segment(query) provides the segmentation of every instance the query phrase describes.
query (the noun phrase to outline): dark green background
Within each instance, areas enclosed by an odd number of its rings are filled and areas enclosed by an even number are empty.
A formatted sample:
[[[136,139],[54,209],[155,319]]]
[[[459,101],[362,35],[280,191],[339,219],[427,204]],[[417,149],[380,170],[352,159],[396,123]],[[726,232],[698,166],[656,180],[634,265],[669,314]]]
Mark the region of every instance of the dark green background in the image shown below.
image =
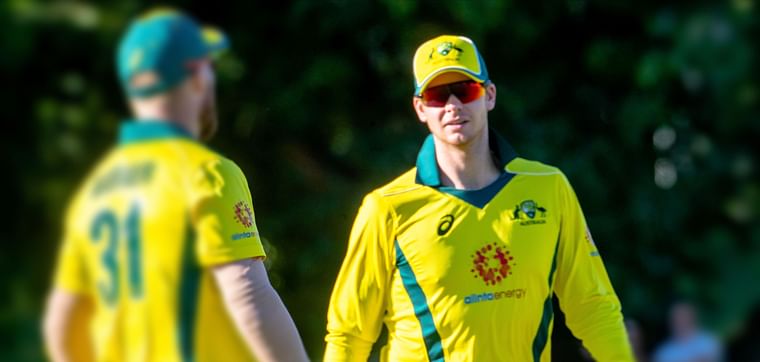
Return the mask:
[[[221,132],[210,145],[240,164],[251,185],[259,227],[268,244],[271,279],[292,313],[312,358],[321,357],[327,302],[360,197],[411,167],[426,132],[411,110],[411,58],[418,43],[441,33],[462,33],[476,40],[498,89],[497,106],[489,115],[490,124],[506,136],[522,156],[559,166],[574,185],[627,316],[641,322],[650,351],[667,335],[666,311],[673,298],[690,298],[704,310],[705,323],[726,341],[732,360],[746,360],[760,329],[748,319],[757,315],[760,296],[760,231],[757,215],[760,198],[757,139],[760,134],[760,92],[757,69],[760,31],[755,0],[713,2],[632,0],[500,1],[298,0],[277,2],[173,2],[228,32],[234,49],[218,62]],[[0,147],[5,169],[0,256],[0,360],[37,360],[43,358],[38,325],[60,235],[62,210],[80,180],[114,140],[119,120],[129,115],[115,77],[113,55],[118,37],[128,21],[152,2],[112,1],[99,3],[10,0],[0,2],[0,71],[3,79],[0,112],[4,125]],[[555,328],[554,353],[558,360],[577,360],[577,346],[565,329]]]

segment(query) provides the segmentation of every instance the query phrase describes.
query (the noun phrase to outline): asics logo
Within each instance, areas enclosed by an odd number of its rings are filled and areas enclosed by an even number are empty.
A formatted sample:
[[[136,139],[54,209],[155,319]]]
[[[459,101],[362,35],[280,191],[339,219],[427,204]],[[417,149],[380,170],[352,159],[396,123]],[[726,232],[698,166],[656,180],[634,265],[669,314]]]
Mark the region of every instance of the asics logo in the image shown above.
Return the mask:
[[[453,224],[454,220],[455,219],[453,215],[449,214],[448,214],[444,216],[443,216],[439,222],[437,230],[438,235],[441,236],[445,235],[450,229]]]

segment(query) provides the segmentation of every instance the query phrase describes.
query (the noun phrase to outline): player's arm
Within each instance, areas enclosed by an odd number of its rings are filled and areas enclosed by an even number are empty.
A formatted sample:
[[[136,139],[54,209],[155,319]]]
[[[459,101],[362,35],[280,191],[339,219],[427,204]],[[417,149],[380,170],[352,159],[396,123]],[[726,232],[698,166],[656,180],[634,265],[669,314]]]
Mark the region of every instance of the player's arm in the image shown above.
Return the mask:
[[[244,176],[238,167],[228,160],[215,160],[202,165],[199,175],[194,179],[193,190],[194,197],[192,210],[193,220],[198,240],[198,258],[201,264],[212,272],[228,313],[251,351],[260,361],[307,361],[306,352],[293,320],[269,281],[261,259],[265,256],[256,225],[250,193]]]
[[[89,291],[89,276],[85,263],[81,240],[76,237],[77,233],[73,225],[76,218],[73,205],[67,213],[64,229],[64,236],[58,256],[53,285],[45,309],[42,328],[45,345],[48,355],[52,361],[93,361],[94,355],[89,326],[94,310],[94,301]]]
[[[93,302],[89,296],[70,292],[60,288],[54,288],[48,299],[44,317],[43,328],[44,339],[47,351],[51,360],[55,362],[78,361],[93,361],[93,354],[89,330],[89,325],[93,311]]]
[[[566,178],[562,176],[558,181],[558,192],[562,208],[559,244],[557,251],[557,269],[555,291],[559,298],[560,305],[566,316],[566,323],[575,336],[581,340],[586,348],[597,361],[634,361],[623,320],[620,303],[613,289],[598,251],[588,231],[584,217],[575,194]]]
[[[295,325],[283,303],[270,283],[261,257],[236,261],[213,267],[213,273],[228,311],[245,341],[255,353],[258,361],[307,361],[308,359]]]
[[[393,255],[392,249],[393,221],[391,211],[376,194],[369,194],[364,200],[354,223],[349,239],[347,252],[333,289],[328,311],[325,361],[366,361],[373,345],[381,330],[386,297],[388,292],[393,265],[392,261]]]

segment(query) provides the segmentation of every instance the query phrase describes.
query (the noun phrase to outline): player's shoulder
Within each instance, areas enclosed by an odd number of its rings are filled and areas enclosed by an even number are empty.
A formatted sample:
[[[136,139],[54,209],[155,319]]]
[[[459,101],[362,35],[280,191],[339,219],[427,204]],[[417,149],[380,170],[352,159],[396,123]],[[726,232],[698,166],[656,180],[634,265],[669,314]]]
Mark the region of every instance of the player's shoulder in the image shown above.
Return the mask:
[[[423,184],[419,177],[417,168],[413,167],[407,171],[386,184],[374,190],[365,197],[364,204],[371,205],[378,212],[392,214],[399,216],[405,215],[418,209],[437,197],[438,193],[432,188]]]
[[[225,168],[235,169],[238,167],[234,162],[215,150],[199,142],[191,140],[181,140],[186,149],[181,152],[186,152],[191,165],[197,165],[211,162],[215,162],[224,165]]]
[[[517,183],[521,187],[536,190],[541,190],[541,192],[557,192],[564,194],[571,192],[573,188],[564,172],[558,167],[539,162],[518,157],[508,163],[504,169],[508,172],[513,173],[515,177],[523,179],[528,178],[530,182]]]
[[[506,171],[515,175],[515,178],[524,179],[530,179],[530,182],[518,184],[528,188],[547,190],[551,189],[556,190],[565,190],[571,188],[570,184],[565,174],[558,167],[533,160],[517,157],[508,163],[505,167]]]
[[[226,175],[242,176],[243,174],[242,170],[238,164],[234,161],[212,150],[207,150],[208,153],[203,157],[199,158],[198,164],[202,166],[211,164],[218,168],[222,172]]]
[[[199,195],[205,195],[211,193],[220,193],[224,190],[247,190],[247,182],[241,169],[235,162],[213,149],[195,139],[170,128],[169,136],[152,138],[148,137],[120,143],[115,152],[117,158],[134,161],[147,160],[155,165],[159,180],[182,188],[188,197],[193,198]],[[164,130],[168,126],[162,125]]]
[[[415,167],[405,172],[391,181],[371,192],[379,197],[386,198],[412,193],[414,191],[422,189],[424,186],[416,182],[417,171]]]
[[[248,187],[246,178],[242,170],[234,161],[215,152],[211,151],[203,157],[198,157],[193,165],[193,169],[190,170],[191,176],[190,185],[192,190],[198,192],[205,193],[210,190],[237,190],[247,192]]]
[[[364,205],[373,205],[376,207],[387,207],[398,202],[399,197],[402,199],[415,196],[415,191],[422,189],[424,186],[416,182],[416,168],[412,168],[389,182],[373,190],[366,195],[364,201]]]
[[[97,197],[127,175],[122,172],[114,172],[113,169],[120,164],[121,155],[118,147],[114,147],[109,150],[94,164],[75,188],[67,204],[66,219],[68,223],[71,216],[79,214],[81,210],[88,209],[88,202]]]
[[[562,171],[556,166],[548,165],[538,161],[530,160],[519,157],[518,156],[506,165],[505,170],[516,175],[533,176],[545,176],[562,175]]]
[[[168,148],[175,151],[173,156],[169,156],[170,152],[164,154],[173,158],[165,162],[174,167],[184,167],[189,168],[188,172],[206,172],[209,170],[213,170],[221,176],[242,176],[242,170],[235,162],[220,153],[197,141],[196,140],[176,140],[176,145],[172,146],[170,144]]]

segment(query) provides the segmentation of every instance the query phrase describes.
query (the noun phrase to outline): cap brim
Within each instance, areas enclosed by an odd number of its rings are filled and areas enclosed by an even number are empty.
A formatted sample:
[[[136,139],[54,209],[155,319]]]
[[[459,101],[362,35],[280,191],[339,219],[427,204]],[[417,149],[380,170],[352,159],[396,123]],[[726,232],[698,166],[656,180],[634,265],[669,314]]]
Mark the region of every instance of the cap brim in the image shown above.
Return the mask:
[[[222,53],[230,47],[229,39],[222,31],[217,28],[208,26],[204,26],[202,29],[202,34],[204,42],[205,42],[211,56],[217,56]]]
[[[451,72],[456,73],[460,73],[477,82],[482,83],[486,82],[488,79],[483,79],[474,74],[469,70],[463,67],[453,66],[449,67],[445,67],[437,70],[426,77],[422,84],[418,86],[414,94],[418,96],[426,89],[430,82],[438,76],[442,74]]]

